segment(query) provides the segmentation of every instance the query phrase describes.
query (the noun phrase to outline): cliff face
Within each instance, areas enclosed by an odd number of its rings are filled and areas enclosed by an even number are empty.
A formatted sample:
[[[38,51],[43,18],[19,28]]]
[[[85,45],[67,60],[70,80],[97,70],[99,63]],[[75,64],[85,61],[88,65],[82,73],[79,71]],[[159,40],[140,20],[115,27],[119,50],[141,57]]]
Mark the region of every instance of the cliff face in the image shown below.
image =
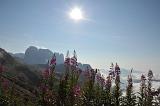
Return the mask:
[[[46,64],[49,59],[51,59],[51,57],[52,57],[54,53],[48,49],[39,49],[33,46],[30,46],[25,52],[24,61],[25,63],[30,64]],[[62,64],[64,62],[64,58],[63,54],[55,53],[56,55],[57,60],[57,64]]]

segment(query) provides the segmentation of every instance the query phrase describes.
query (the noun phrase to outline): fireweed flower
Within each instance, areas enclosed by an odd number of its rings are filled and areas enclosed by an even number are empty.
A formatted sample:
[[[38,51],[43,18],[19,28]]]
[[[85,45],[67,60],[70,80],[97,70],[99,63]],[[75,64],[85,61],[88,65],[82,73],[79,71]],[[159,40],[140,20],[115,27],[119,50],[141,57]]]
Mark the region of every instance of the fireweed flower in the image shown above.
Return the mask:
[[[109,72],[109,75],[113,77],[115,77],[114,64],[112,62],[111,64]]]
[[[143,88],[147,86],[145,84],[146,78],[142,73],[141,78],[141,87]]]
[[[153,87],[151,94],[151,95],[155,96],[159,96],[157,95],[160,94],[160,91],[159,93],[157,89],[156,91]]]
[[[83,71],[79,68],[78,67],[75,71],[75,73],[78,77],[82,72]]]
[[[120,81],[120,69],[117,63],[116,62],[115,69],[115,83],[119,83]]]
[[[45,79],[49,78],[50,74],[50,69],[48,67],[47,70],[46,68],[42,74],[43,78]]]
[[[96,80],[99,81],[101,76],[101,74],[99,73],[97,74],[96,75]]]
[[[115,83],[120,82],[120,75],[117,75],[115,79]]]
[[[64,64],[67,66],[71,64],[70,63],[69,51],[67,51],[67,53]]]
[[[147,103],[148,105],[152,105],[153,96],[152,93],[152,82],[151,81],[153,77],[153,73],[152,70],[149,70],[148,74],[148,78],[147,91]]]
[[[103,87],[105,86],[105,80],[103,76],[103,74],[102,76],[99,72],[99,74],[96,74],[96,79],[99,84]]]
[[[141,78],[141,82],[140,87],[141,85],[140,89],[142,93],[146,94],[146,78],[142,73]]]
[[[153,74],[152,70],[149,70],[148,75],[148,80],[151,80],[153,78]]]
[[[141,81],[145,81],[146,79],[146,78],[142,73],[141,77]]]
[[[108,76],[106,82],[106,88],[109,89],[110,89],[112,85],[112,81],[110,76]]]
[[[118,64],[116,62],[115,70],[115,74],[118,75],[120,74],[120,69]]]
[[[43,83],[42,84],[41,83],[39,87],[40,91],[42,91],[44,93],[48,91],[49,89],[48,85]]]
[[[75,50],[74,51],[73,56],[70,61],[72,67],[75,68],[77,67],[77,56]]]
[[[100,82],[102,87],[106,86],[105,85],[105,80],[103,76],[103,74],[100,78]]]
[[[73,88],[74,97],[75,96],[77,96],[75,97],[80,96],[81,92],[81,89],[79,85],[75,85]]]
[[[130,88],[133,87],[132,76],[132,70],[133,70],[132,68],[129,76],[128,74],[128,81],[127,79],[128,83],[128,87]]]
[[[52,71],[52,68],[55,68],[56,62],[56,57],[54,52],[53,58],[52,56],[51,60],[48,61],[48,66],[42,73],[43,78],[45,79],[49,78],[49,77],[52,73],[51,69]]]
[[[56,64],[56,59],[55,52],[51,60],[50,61],[49,65],[51,66],[55,66]]]
[[[127,79],[128,83],[128,87],[132,87],[133,82],[132,81],[132,76],[130,75],[128,75],[128,81]]]
[[[105,85],[105,80],[103,75],[102,74],[100,81],[102,86],[104,87]]]
[[[114,90],[115,94],[115,100],[116,106],[119,106],[120,102],[119,100],[120,94],[120,69],[117,63],[116,62],[115,69],[115,92]]]
[[[140,91],[141,95],[141,99],[144,99],[147,95],[146,86],[146,81],[145,83],[146,79],[146,78],[142,73],[141,78]],[[142,102],[146,103],[146,101],[144,101]],[[141,100],[140,99],[140,101],[141,101]]]

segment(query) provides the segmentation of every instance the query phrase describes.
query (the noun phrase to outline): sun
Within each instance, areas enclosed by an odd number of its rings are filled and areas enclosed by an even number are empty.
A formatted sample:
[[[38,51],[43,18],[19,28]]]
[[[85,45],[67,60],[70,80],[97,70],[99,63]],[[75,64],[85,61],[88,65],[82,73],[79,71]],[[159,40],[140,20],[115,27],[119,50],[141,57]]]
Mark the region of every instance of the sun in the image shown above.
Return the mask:
[[[72,9],[71,10],[69,14],[70,18],[76,21],[78,21],[84,19],[84,17],[81,9],[77,7],[76,7]]]

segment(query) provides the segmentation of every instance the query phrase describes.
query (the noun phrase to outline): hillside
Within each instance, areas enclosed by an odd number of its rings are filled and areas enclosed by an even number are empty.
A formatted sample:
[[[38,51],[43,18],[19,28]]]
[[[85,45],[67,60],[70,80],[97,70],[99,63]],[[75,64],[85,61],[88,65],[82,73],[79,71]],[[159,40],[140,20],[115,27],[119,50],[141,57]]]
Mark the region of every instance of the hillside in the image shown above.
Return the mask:
[[[37,70],[30,69],[28,65],[20,63],[17,61],[8,53],[3,49],[0,48],[0,62],[2,66],[3,64],[3,71],[1,75],[3,80],[6,80],[11,88],[13,85],[15,89],[14,92],[15,95],[19,95],[24,97],[31,97],[32,100],[34,97],[33,93],[32,92],[36,90],[36,86],[37,86],[40,80],[40,72],[39,74]]]

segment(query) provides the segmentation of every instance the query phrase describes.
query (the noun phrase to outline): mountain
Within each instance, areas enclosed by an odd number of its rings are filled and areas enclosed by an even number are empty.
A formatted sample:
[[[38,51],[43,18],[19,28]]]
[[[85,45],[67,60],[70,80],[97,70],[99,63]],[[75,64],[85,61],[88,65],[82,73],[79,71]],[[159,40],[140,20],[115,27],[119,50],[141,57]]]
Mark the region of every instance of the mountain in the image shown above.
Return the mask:
[[[0,65],[1,63],[4,67],[4,72],[6,76],[11,77],[17,76],[21,76],[21,75],[25,77],[23,78],[30,79],[30,80],[29,82],[33,84],[37,83],[37,82],[39,79],[37,75],[37,73],[33,72],[36,70],[32,70],[29,65],[23,64],[18,61],[14,58],[7,52],[3,49],[0,48]]]
[[[21,95],[25,94],[29,96],[33,96],[31,92],[35,89],[35,88],[39,82],[41,78],[40,75],[41,73],[38,71],[32,68],[31,67],[31,66],[24,64],[21,63],[14,58],[7,52],[4,49],[0,48],[0,65],[3,65],[3,71],[1,71],[1,76],[4,80],[5,79],[9,81],[9,83],[14,82],[15,84],[16,93],[20,94]],[[9,86],[11,86],[10,84]]]
[[[47,64],[28,64],[20,62],[17,58],[22,58],[18,56],[16,57],[12,57],[13,54],[7,52],[3,49],[0,48],[0,64],[3,64],[4,69],[3,73],[3,77],[11,82],[13,82],[13,78],[16,79],[16,83],[17,89],[21,89],[17,91],[23,90],[27,90],[27,92],[31,89],[35,89],[37,85],[38,85],[41,78],[41,72],[45,70],[47,68]],[[63,73],[65,69],[64,64],[57,64],[56,67],[55,72],[55,76],[58,80],[59,79],[61,74]],[[87,64],[84,64],[78,63],[79,67],[83,69],[81,70],[86,70],[84,69],[88,66],[90,69],[91,67],[91,66]],[[31,47],[32,51],[33,54],[35,55],[38,49]],[[59,55],[58,52],[57,55]],[[34,57],[33,57],[31,58],[36,58]]]
[[[59,53],[55,52],[56,59],[56,63],[59,64],[63,64],[64,62],[64,55],[61,53]]]
[[[25,53],[14,53],[16,54],[10,53],[14,58],[15,58],[21,62],[28,64],[46,64],[48,61],[53,55],[54,54],[51,50],[47,49],[40,49],[42,48],[38,49],[37,47],[31,46],[30,47],[26,49]],[[55,53],[57,60],[57,64],[61,64],[64,63],[64,55],[59,53]]]
[[[78,63],[78,67],[84,71],[85,69],[86,71],[87,66],[90,70],[92,67],[88,64]]]
[[[16,63],[16,62],[13,57],[4,50],[5,49],[0,48],[0,63],[3,64],[11,64]]]
[[[20,58],[24,59],[25,55],[24,53],[16,53],[14,54],[11,55],[18,58]]]
[[[16,54],[10,53],[11,57],[12,56],[18,61],[22,63],[25,63],[30,65],[41,64],[45,64],[47,63],[49,59],[51,59],[54,53],[51,50],[47,49],[40,49],[42,48],[38,49],[37,47],[31,46],[30,47],[26,49],[25,53],[14,53]],[[61,53],[55,52],[57,65],[60,65],[64,63],[64,55]],[[85,68],[87,67],[91,68],[92,67],[88,64],[78,63],[78,67],[82,69],[83,70],[87,69]]]
[[[46,64],[47,63],[50,58],[51,60],[52,55],[53,57],[53,52],[48,49],[39,49],[33,46],[29,46],[31,47],[27,48],[26,52],[25,50],[24,62],[28,64]],[[61,63],[65,60],[62,59],[64,59],[63,55],[60,54],[59,56],[59,53],[56,53],[57,60],[57,64],[60,63]]]

